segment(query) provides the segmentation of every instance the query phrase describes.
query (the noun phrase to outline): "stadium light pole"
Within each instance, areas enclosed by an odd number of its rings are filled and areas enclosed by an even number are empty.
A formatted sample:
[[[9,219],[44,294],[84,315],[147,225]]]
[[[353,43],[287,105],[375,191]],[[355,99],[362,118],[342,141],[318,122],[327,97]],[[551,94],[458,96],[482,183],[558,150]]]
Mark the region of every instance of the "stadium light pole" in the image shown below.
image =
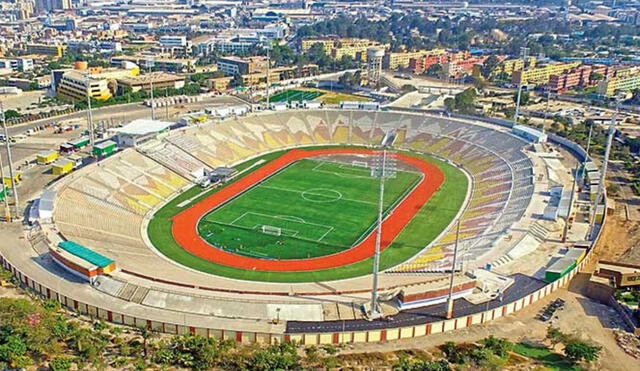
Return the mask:
[[[592,241],[595,229],[595,225],[597,217],[597,209],[606,191],[605,184],[609,158],[614,135],[616,130],[617,118],[620,100],[616,96],[616,109],[610,123],[607,143],[600,176],[598,189],[592,212],[588,235],[587,237]],[[605,208],[604,212],[606,212]]]
[[[153,77],[151,76],[152,72],[152,68],[154,64],[154,60],[153,59],[149,59],[146,63],[148,68],[150,85],[150,94],[151,100],[150,104],[151,108],[151,119],[154,120],[155,118],[154,96],[153,81]]]
[[[454,285],[455,269],[457,261],[458,245],[459,240],[460,224],[460,218],[457,222],[456,234],[456,238],[455,242],[454,249],[453,261],[451,271],[449,287],[449,291],[447,303],[447,309],[446,318],[449,319],[453,318],[454,308],[453,291]]]
[[[385,181],[386,153],[386,149],[383,149],[379,173],[380,179],[379,201],[378,208],[377,230],[375,248],[373,268],[373,284],[371,298],[370,318],[373,319],[378,318],[381,314],[378,307],[378,280],[381,242],[382,236],[382,225],[383,211],[384,195]]]
[[[87,123],[90,139],[90,144],[91,150],[93,153],[94,143],[95,145],[94,135],[93,120],[92,116],[91,95],[91,83],[90,74],[87,72],[85,75],[85,82],[87,90]]]
[[[521,70],[521,74],[520,76],[517,96],[516,107],[514,116],[514,120],[517,125],[518,121],[519,115],[522,90],[523,80],[523,76],[525,68],[527,55],[530,48],[524,47],[521,48],[522,53],[523,63],[523,69]]]
[[[395,176],[396,171],[395,166],[389,159],[386,145],[383,144],[381,156],[378,160],[378,164],[372,170],[372,175],[380,177],[378,212],[377,229],[375,247],[373,266],[373,281],[371,297],[371,308],[368,316],[370,320],[376,319],[382,316],[378,303],[378,281],[380,262],[380,255],[382,239],[382,227],[384,215],[384,197],[385,183],[386,179]]]
[[[271,108],[270,107],[270,73],[271,51],[271,45],[268,43],[266,48],[267,54],[266,78],[266,97],[267,109]]]
[[[4,185],[4,177],[5,179],[3,160],[2,161],[2,156],[0,154],[0,175],[1,183],[3,187],[4,195],[4,200],[5,222],[11,222],[11,215],[10,208],[8,200],[8,194],[7,189]],[[2,104],[1,101],[0,104]],[[5,139],[8,140],[8,138]]]
[[[10,183],[15,205],[16,218],[20,219],[19,218],[20,214],[19,203],[19,198],[13,169],[13,165],[10,144],[9,135],[6,123],[6,119],[5,115],[4,106],[0,100],[0,116],[5,135],[5,141],[10,178],[11,178]],[[6,190],[5,192],[5,200],[6,198]],[[4,183],[4,177],[3,180]]]

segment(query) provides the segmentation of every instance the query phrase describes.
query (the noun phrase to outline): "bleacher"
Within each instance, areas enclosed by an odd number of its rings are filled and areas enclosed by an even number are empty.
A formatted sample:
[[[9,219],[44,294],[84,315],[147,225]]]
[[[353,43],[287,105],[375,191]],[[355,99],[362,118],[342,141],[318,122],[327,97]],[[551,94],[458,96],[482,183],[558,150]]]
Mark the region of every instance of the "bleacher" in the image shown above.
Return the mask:
[[[510,134],[485,127],[445,118],[379,111],[374,112],[335,110],[292,110],[244,117],[177,130],[136,150],[127,150],[101,163],[68,184],[61,196],[55,217],[62,232],[80,240],[104,240],[104,245],[114,250],[127,245],[144,246],[140,235],[141,217],[198,178],[193,173],[221,166],[231,166],[261,153],[299,146],[348,143],[367,145],[379,143],[387,131],[396,131],[396,146],[429,153],[449,159],[461,166],[473,179],[471,198],[461,217],[461,249],[467,259],[480,257],[491,249],[494,242],[522,217],[533,195],[533,164],[523,151],[526,142]],[[436,266],[446,266],[456,236],[449,230],[430,249],[395,269],[396,272],[428,270]],[[94,217],[99,213],[106,217]]]

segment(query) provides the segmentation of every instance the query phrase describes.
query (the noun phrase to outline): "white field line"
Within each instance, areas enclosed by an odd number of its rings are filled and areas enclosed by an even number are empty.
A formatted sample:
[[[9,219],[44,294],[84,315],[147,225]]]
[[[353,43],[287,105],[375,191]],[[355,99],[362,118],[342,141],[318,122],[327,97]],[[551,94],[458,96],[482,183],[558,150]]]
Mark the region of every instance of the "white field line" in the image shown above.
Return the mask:
[[[273,186],[261,185],[258,187],[277,190],[288,192],[301,194],[305,193],[313,195],[322,196],[326,196],[318,193],[318,194],[311,192],[294,190],[292,189],[277,187]],[[370,205],[376,205],[376,203],[367,201],[351,199],[342,197],[338,200],[334,201],[336,202],[343,201],[341,200],[347,201],[365,204]]]

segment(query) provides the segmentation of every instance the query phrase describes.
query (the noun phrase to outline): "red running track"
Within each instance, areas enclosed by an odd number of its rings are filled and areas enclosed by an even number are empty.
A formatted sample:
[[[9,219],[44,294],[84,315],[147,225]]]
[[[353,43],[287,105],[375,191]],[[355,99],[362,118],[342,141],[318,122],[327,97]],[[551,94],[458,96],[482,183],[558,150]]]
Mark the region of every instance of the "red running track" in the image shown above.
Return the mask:
[[[197,225],[203,216],[279,170],[299,160],[311,157],[335,154],[360,154],[373,155],[376,151],[364,149],[335,149],[301,150],[292,150],[277,159],[254,171],[248,175],[224,188],[174,217],[172,231],[174,238],[181,247],[200,258],[219,264],[237,268],[262,271],[310,271],[337,267],[358,262],[374,255],[376,234],[374,229],[360,244],[342,252],[326,256],[304,259],[275,260],[255,258],[234,254],[212,246],[198,234]],[[437,166],[412,156],[397,154],[398,159],[413,166],[423,173],[424,177],[416,187],[392,212],[383,223],[381,249],[387,248],[432,196],[438,191],[445,178],[444,174]]]

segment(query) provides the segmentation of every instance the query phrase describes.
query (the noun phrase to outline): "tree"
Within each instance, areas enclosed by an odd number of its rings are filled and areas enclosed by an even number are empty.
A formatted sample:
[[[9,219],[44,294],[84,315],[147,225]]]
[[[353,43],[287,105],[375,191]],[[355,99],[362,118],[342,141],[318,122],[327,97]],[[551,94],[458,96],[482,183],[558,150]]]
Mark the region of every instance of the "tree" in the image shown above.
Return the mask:
[[[491,56],[487,58],[481,66],[480,69],[481,74],[485,79],[490,80],[492,76],[492,72],[497,68],[500,63],[500,61],[498,57],[494,55],[491,55]]]
[[[393,365],[393,371],[450,371],[451,369],[447,361],[446,360],[432,361],[425,360],[408,357],[401,357],[399,361]]]
[[[583,341],[575,339],[577,340],[570,340],[565,346],[564,350],[565,354],[572,362],[577,363],[582,361],[591,362],[595,361],[599,358],[602,348],[602,347],[589,344]]]
[[[439,77],[441,76],[443,72],[443,68],[441,64],[437,63],[432,65],[424,72],[428,76],[435,77]]]
[[[526,91],[522,91],[520,95],[520,104],[524,106],[529,104],[530,102],[530,93]],[[514,103],[517,103],[518,97],[518,93],[516,92],[513,97]]]
[[[508,356],[508,352],[513,348],[513,343],[512,343],[506,339],[502,338],[497,338],[492,335],[481,341],[483,347],[492,351],[496,355],[502,358],[506,358]]]

